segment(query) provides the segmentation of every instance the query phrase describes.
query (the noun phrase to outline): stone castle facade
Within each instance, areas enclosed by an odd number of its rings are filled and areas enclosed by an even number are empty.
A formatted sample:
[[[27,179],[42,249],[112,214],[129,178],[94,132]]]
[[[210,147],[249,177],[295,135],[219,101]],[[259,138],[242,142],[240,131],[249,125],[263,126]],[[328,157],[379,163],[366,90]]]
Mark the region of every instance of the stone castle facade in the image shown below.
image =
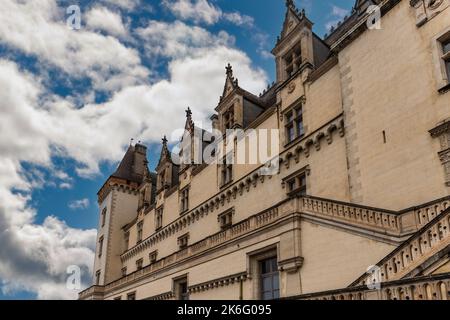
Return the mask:
[[[279,129],[279,169],[274,176],[261,174],[262,164],[176,164],[164,139],[159,163],[154,173],[147,168],[146,147],[140,144],[130,146],[119,166],[98,192],[100,215],[94,273],[94,285],[80,293],[80,299],[273,299],[282,298],[305,299],[450,299],[450,0],[357,0],[351,15],[322,40],[312,30],[312,22],[288,0],[284,25],[273,52],[276,63],[276,82],[258,97],[240,87],[231,67],[227,67],[224,91],[211,119],[213,128],[224,132],[228,129]],[[381,17],[381,30],[369,27],[378,13]],[[186,132],[196,130],[188,109]]]

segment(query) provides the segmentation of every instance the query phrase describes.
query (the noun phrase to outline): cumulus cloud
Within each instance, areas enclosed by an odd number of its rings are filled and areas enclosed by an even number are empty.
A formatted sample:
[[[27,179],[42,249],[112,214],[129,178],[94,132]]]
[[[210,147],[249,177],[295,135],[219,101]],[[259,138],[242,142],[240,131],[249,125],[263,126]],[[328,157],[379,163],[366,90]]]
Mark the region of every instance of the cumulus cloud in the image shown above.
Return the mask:
[[[207,0],[163,0],[163,5],[173,13],[177,17],[183,20],[189,20],[198,23],[204,23],[208,25],[215,24],[221,19],[232,23],[238,26],[252,27],[254,24],[254,19],[248,15],[244,15],[238,12],[224,12],[218,7]]]
[[[146,78],[149,72],[142,62],[138,50],[124,46],[115,36],[105,36],[90,30],[72,31],[66,28],[56,2],[49,0],[23,2],[19,0],[4,0],[0,13],[0,44],[37,58],[44,68],[67,72],[67,76],[91,79],[94,88],[105,88],[112,91],[111,97],[105,102],[98,104],[87,98],[81,106],[75,105],[71,96],[62,98],[49,89],[47,75],[25,70],[13,57],[0,59],[0,152],[0,263],[1,290],[7,294],[21,289],[35,292],[39,298],[76,298],[76,293],[65,288],[66,268],[74,263],[81,266],[84,286],[89,283],[94,254],[96,230],[82,230],[72,228],[56,217],[50,216],[41,225],[36,222],[36,211],[30,206],[32,191],[49,177],[40,175],[39,170],[50,172],[55,184],[62,188],[72,188],[73,178],[53,164],[54,157],[74,160],[78,175],[91,176],[99,172],[100,162],[117,162],[122,156],[131,136],[149,143],[159,141],[160,137],[184,126],[184,109],[190,105],[197,121],[207,119],[217,104],[225,79],[225,64],[231,62],[242,87],[257,94],[267,85],[267,75],[261,69],[255,68],[247,55],[234,47],[234,38],[224,32],[212,33],[197,26],[190,26],[180,22],[166,23],[151,21],[143,28],[129,33],[144,47],[147,56],[160,56],[167,60],[168,75],[163,79],[151,82]],[[30,165],[38,171],[25,170],[24,164]]]
[[[73,210],[81,209],[85,209],[89,207],[90,203],[89,199],[88,198],[84,198],[82,199],[70,201],[68,204],[68,207]]]
[[[206,0],[163,0],[163,4],[175,15],[179,18],[185,20],[191,20],[197,23],[203,22],[201,23],[212,24],[218,22],[222,15],[221,9],[215,6]]]
[[[137,7],[141,5],[141,0],[102,0],[103,3],[110,4],[118,7],[124,9],[129,10],[133,10]]]
[[[85,17],[88,27],[94,30],[99,30],[104,31],[112,35],[122,37],[126,36],[128,32],[126,27],[123,22],[121,15],[110,10],[104,7],[95,7],[88,11]]]
[[[149,74],[148,69],[142,66],[137,50],[125,46],[116,38],[103,35],[83,29],[75,31],[68,28],[65,23],[64,9],[59,8],[55,0],[26,1],[10,0],[3,0],[0,12],[0,39],[2,43],[36,57],[42,62],[56,67],[70,76],[79,78],[88,77],[92,82],[94,89],[109,90],[116,90],[128,85],[132,85],[145,82]]]

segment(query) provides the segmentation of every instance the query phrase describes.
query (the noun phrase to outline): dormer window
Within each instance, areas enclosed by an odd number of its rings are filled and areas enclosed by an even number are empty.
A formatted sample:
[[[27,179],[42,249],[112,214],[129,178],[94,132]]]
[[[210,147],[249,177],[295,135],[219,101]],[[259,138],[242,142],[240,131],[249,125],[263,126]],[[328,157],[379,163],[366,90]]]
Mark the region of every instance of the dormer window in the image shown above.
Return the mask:
[[[291,49],[284,57],[285,66],[285,70],[287,78],[291,76],[300,68],[301,64],[301,53],[300,44]]]
[[[232,129],[234,125],[234,106],[231,106],[223,115],[223,117],[224,129],[227,130]]]
[[[142,242],[143,234],[143,221],[142,221],[137,224],[137,243],[140,244],[138,243]]]

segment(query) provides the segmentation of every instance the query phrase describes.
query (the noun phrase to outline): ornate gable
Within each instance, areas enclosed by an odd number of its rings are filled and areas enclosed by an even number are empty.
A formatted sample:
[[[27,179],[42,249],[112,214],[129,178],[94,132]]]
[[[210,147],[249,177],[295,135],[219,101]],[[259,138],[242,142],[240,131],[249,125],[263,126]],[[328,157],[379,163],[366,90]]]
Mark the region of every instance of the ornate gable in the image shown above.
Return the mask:
[[[304,8],[301,12],[296,8],[296,7],[293,0],[287,0],[286,3],[287,9],[285,17],[285,20],[283,24],[283,28],[279,39],[281,40],[285,38],[292,30],[294,30],[297,25],[301,22],[302,18],[305,14]]]
[[[170,152],[168,148],[168,141],[165,135],[162,140],[162,148],[160,158],[158,163],[157,170],[164,164],[168,162],[171,163],[172,163],[171,153]]]
[[[225,98],[232,92],[239,87],[238,83],[238,79],[234,79],[232,67],[230,63],[229,62],[226,68],[226,79],[224,88],[222,96],[220,97],[220,101],[221,101]]]

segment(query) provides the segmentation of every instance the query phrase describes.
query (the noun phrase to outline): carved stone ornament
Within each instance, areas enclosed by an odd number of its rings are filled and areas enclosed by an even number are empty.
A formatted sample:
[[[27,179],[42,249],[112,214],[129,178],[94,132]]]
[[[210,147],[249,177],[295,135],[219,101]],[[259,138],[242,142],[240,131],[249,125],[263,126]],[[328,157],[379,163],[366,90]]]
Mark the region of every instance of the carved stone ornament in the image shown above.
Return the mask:
[[[448,7],[450,3],[450,0],[410,0],[410,6],[414,8],[416,16],[416,26],[419,27],[421,26]]]
[[[291,82],[288,86],[288,94],[290,94],[294,92],[296,88],[296,86],[295,82]]]

